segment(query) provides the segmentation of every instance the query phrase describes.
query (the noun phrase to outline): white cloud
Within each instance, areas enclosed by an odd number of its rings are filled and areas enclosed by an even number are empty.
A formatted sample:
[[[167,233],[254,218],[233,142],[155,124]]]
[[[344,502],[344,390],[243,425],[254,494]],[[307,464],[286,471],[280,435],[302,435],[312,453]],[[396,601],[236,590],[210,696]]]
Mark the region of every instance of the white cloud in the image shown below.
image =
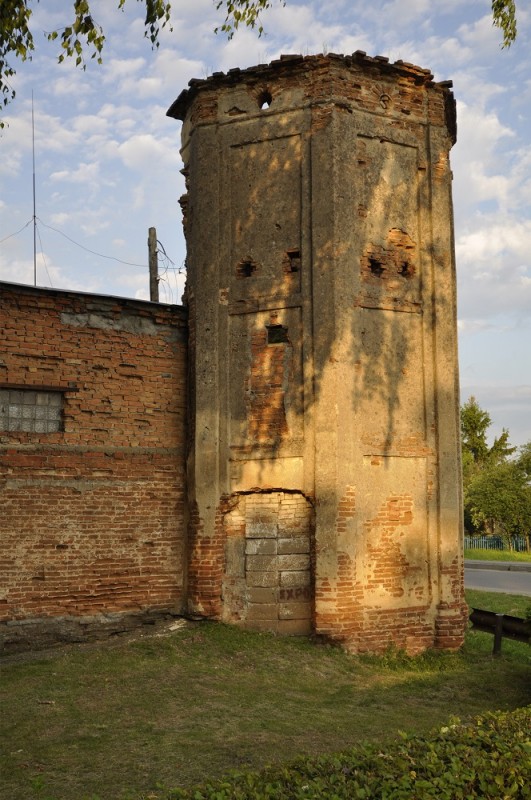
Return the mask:
[[[525,220],[519,222],[509,219],[495,221],[495,217],[478,218],[476,229],[462,234],[457,240],[456,244],[459,284],[458,298],[462,333],[469,332],[474,329],[503,329],[507,324],[507,318],[501,324],[497,316],[501,314],[510,315],[510,327],[514,328],[522,320],[528,317],[531,306],[531,221]]]
[[[65,227],[69,223],[72,218],[72,215],[66,212],[61,212],[59,213],[55,213],[50,215],[50,219],[51,223],[55,226]]]
[[[514,132],[500,121],[496,113],[468,105],[461,101],[457,103],[458,125],[458,139],[451,155],[454,178],[454,196],[456,208],[457,225],[471,207],[489,200],[494,200],[499,208],[504,212],[514,203],[513,186],[504,163],[505,143],[516,136]]]
[[[477,55],[486,54],[488,55],[500,48],[501,34],[499,29],[492,25],[492,14],[488,13],[477,20],[470,24],[464,24],[459,27],[458,34],[467,45],[472,48]]]
[[[50,175],[50,179],[53,181],[67,181],[75,183],[84,183],[91,184],[98,180],[99,174],[99,164],[95,162],[91,163],[81,163],[75,170],[64,170],[55,172]]]
[[[109,128],[109,120],[104,117],[100,114],[84,114],[73,118],[72,123],[73,129],[80,134],[85,135],[105,134]]]
[[[52,256],[38,249],[36,256],[37,287],[67,289],[75,291],[98,291],[97,282],[92,280],[80,282],[64,272],[61,267],[54,264]],[[0,280],[8,282],[34,285],[34,267],[33,258],[15,259],[8,262],[0,255]]]
[[[519,261],[527,259],[527,263],[531,265],[531,220],[518,221],[508,218],[496,221],[492,218],[485,218],[481,228],[473,232],[461,235],[456,244],[456,252],[460,262],[464,264],[477,264],[483,262],[488,262],[496,265],[500,256],[510,254]]]
[[[135,57],[137,58],[119,59],[115,58],[105,62],[104,70],[103,83],[106,84],[112,83],[115,90],[117,82],[128,81],[147,65],[144,57]]]
[[[118,148],[118,153],[125,165],[129,168],[141,171],[156,170],[166,171],[173,166],[180,166],[180,157],[174,141],[156,139],[152,134],[138,134],[123,142]]]

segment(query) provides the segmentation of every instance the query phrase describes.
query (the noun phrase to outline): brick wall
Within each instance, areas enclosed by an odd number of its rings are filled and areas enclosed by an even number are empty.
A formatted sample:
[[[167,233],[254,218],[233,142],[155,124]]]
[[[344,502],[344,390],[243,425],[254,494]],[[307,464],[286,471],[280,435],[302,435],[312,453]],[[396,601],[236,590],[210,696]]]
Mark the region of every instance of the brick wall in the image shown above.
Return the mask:
[[[181,609],[185,520],[186,314],[182,307],[1,284],[0,289],[0,388],[54,388],[63,394],[63,431],[51,433],[0,431],[0,620],[27,620],[53,616],[90,617],[105,612],[131,612]]]

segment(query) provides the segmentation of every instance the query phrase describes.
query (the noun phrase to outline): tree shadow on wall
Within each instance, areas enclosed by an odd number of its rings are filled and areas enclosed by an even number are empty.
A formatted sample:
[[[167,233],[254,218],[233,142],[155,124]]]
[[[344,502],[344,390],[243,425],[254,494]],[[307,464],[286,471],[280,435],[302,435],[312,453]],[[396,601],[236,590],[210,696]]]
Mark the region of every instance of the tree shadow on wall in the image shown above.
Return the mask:
[[[378,120],[374,131],[359,132],[351,114],[344,112],[323,124],[322,116],[302,134],[280,119],[266,133],[255,130],[233,141],[223,162],[222,183],[228,188],[219,236],[220,296],[227,307],[226,326],[220,313],[219,360],[221,421],[233,460],[263,460],[302,455],[314,428],[341,430],[341,437],[359,443],[364,452],[389,454],[436,453],[437,392],[443,403],[455,403],[456,377],[451,363],[455,320],[452,253],[447,252],[450,205],[434,209],[426,132],[396,134],[394,143],[381,137],[387,120]],[[190,263],[191,282],[201,280]],[[442,212],[447,218],[433,224],[433,216]],[[446,172],[434,178],[446,181]]]

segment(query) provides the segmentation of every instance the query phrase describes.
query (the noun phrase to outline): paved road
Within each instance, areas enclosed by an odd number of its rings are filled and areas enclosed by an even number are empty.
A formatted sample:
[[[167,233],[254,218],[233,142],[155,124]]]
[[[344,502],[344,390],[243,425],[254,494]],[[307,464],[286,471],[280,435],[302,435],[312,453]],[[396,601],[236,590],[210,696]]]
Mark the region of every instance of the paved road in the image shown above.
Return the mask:
[[[465,565],[465,584],[466,588],[531,596],[531,565],[520,566],[514,563],[500,562],[488,562],[488,564],[472,563],[467,561]]]

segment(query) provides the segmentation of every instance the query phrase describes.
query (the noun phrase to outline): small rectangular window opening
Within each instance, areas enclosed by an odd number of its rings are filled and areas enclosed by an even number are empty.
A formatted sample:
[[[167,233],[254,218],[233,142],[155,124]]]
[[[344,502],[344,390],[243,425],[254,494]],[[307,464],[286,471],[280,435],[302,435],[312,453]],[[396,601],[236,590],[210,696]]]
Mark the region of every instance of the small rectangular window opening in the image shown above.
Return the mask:
[[[287,251],[289,271],[292,273],[301,271],[301,255],[299,249],[297,249]]]
[[[25,389],[0,389],[0,431],[45,433],[58,432],[63,431],[63,393],[59,391],[52,391]]]
[[[281,325],[270,325],[266,326],[267,330],[267,345],[277,344],[288,343],[288,328]]]

